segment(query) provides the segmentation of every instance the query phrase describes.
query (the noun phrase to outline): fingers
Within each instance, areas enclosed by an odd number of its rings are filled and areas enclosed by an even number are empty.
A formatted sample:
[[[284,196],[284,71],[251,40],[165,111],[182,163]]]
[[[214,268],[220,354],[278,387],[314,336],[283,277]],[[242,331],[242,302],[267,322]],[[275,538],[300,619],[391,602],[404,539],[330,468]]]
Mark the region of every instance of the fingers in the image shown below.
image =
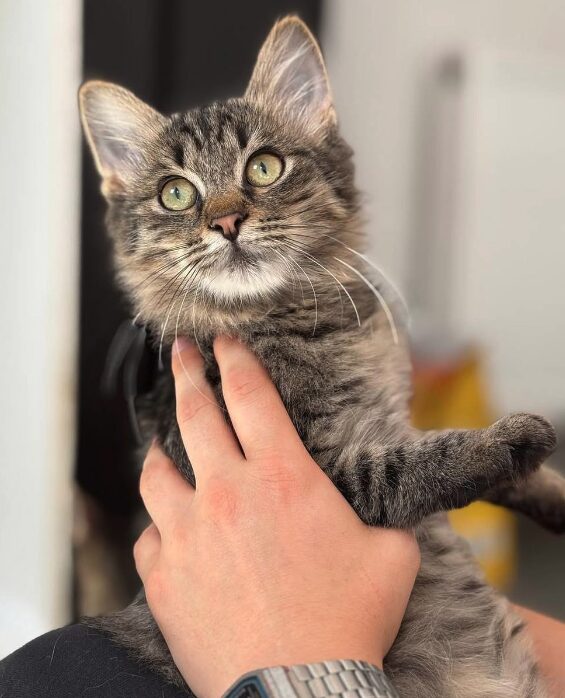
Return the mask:
[[[136,542],[134,548],[134,558],[137,571],[144,584],[149,573],[154,566],[158,558],[161,545],[160,535],[156,526],[152,523],[144,530]]]
[[[221,374],[223,395],[237,436],[247,459],[272,454],[303,452],[304,447],[289,417],[279,394],[266,371],[255,355],[236,340],[226,337],[215,339],[214,350]]]
[[[194,495],[194,490],[182,476],[173,463],[158,446],[152,445],[147,453],[140,480],[140,492],[144,503],[150,517],[160,531],[166,531],[177,517],[186,516]]]
[[[197,348],[185,340],[178,340],[174,347],[172,364],[175,382],[177,409],[177,417],[184,445],[194,470],[196,481],[220,468],[227,463],[231,465],[242,460],[240,449],[232,432],[226,422],[225,417],[215,398],[212,390],[206,380],[204,362]]]

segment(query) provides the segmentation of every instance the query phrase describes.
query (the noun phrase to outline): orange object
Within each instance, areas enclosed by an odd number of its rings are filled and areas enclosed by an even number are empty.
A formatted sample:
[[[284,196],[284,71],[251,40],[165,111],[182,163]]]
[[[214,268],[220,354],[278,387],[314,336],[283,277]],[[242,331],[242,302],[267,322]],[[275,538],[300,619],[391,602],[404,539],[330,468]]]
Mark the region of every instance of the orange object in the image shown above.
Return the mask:
[[[415,358],[414,381],[414,396],[412,404],[413,425],[423,429],[464,428],[479,428],[487,426],[495,420],[487,398],[487,391],[482,374],[479,351],[471,349],[464,352],[453,360],[438,362],[419,362]],[[477,502],[465,508],[451,512],[449,516],[454,529],[468,540],[490,583],[501,589],[507,589],[515,578],[517,541],[516,519],[508,510],[483,502]]]

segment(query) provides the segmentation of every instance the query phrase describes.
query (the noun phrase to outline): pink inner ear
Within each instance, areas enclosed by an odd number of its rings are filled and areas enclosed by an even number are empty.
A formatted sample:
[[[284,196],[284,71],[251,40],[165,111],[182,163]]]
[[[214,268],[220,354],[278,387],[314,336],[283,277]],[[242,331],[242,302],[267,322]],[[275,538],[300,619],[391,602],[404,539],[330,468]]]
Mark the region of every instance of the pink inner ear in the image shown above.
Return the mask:
[[[271,108],[283,110],[287,116],[309,129],[316,129],[333,118],[332,101],[323,60],[317,44],[304,25],[296,20],[283,20],[274,27],[261,50],[247,93],[249,98],[268,104]]]
[[[164,120],[161,115],[124,88],[108,83],[94,82],[86,84],[81,93],[81,103],[83,119],[101,174],[108,180],[115,175],[117,180],[127,180],[132,171],[136,170],[143,164],[147,143],[155,136]],[[116,190],[115,183],[107,182],[106,190]]]

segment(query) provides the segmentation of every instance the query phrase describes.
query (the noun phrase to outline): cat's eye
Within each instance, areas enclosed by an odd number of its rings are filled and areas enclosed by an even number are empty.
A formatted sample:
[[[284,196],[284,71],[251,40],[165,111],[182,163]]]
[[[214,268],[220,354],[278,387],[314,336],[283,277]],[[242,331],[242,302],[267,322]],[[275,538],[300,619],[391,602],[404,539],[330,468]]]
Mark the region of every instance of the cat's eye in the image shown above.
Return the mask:
[[[183,211],[193,206],[196,202],[198,193],[196,187],[190,182],[183,178],[175,178],[167,181],[162,188],[160,194],[160,201],[165,208],[175,211]]]
[[[264,152],[252,156],[247,163],[246,168],[246,176],[249,183],[258,187],[264,187],[272,184],[279,179],[283,171],[284,166],[283,161],[279,156],[272,153]]]

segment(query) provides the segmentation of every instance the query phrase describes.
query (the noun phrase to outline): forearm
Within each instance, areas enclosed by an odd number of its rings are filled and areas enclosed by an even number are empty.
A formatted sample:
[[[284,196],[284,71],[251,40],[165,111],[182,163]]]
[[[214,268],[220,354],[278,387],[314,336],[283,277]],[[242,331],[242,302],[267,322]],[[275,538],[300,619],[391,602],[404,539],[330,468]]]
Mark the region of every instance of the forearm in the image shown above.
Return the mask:
[[[516,611],[526,623],[531,637],[538,660],[540,669],[546,680],[552,696],[558,697],[565,695],[565,624],[536,612],[519,606],[514,606]]]

